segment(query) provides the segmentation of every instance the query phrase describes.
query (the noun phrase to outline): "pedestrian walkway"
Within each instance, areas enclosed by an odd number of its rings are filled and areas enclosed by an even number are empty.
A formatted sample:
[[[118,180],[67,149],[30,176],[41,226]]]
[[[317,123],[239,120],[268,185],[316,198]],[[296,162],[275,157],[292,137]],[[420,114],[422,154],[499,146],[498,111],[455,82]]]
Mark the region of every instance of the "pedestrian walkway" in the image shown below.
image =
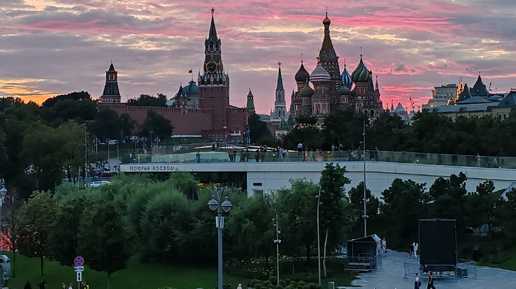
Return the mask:
[[[383,257],[383,267],[377,271],[360,273],[357,280],[352,281],[352,287],[338,287],[343,288],[354,288],[357,286],[368,289],[395,289],[410,289],[414,288],[413,284],[414,276],[410,276],[406,279],[403,278],[404,274],[403,265],[405,261],[415,260],[410,258],[407,253],[402,253],[389,250]],[[470,277],[457,279],[448,277],[434,279],[434,286],[438,289],[512,289],[516,288],[516,272],[507,270],[479,266],[476,270],[477,278]],[[425,274],[422,279],[422,284],[421,288],[426,288],[427,284],[427,275]]]

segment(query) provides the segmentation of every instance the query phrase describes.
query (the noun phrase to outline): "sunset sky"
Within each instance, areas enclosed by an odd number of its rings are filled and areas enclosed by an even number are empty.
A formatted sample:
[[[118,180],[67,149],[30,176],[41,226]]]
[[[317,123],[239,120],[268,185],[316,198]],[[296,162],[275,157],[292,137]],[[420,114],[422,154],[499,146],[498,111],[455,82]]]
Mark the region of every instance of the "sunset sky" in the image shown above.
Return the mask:
[[[0,0],[0,96],[14,96],[40,103],[48,97],[75,91],[87,91],[96,99],[102,94],[106,71],[112,61],[119,74],[119,86],[123,101],[145,94],[165,93],[170,99],[176,93],[180,84],[186,85],[192,76],[187,72],[192,68],[195,81],[204,59],[204,40],[208,35],[211,16],[210,8],[215,8],[215,20],[218,34],[222,42],[222,58],[230,79],[230,103],[237,106],[245,106],[248,89],[253,91],[257,112],[266,113],[273,108],[278,65],[281,60],[287,102],[290,106],[290,93],[295,86],[294,75],[299,67],[302,53],[309,74],[315,68],[317,55],[322,43],[324,28],[322,24],[326,9],[331,20],[330,33],[341,66],[346,61],[350,74],[358,64],[361,46],[365,64],[378,78],[383,106],[400,103],[407,107],[411,96],[417,108],[429,100],[433,86],[459,82],[460,76],[469,87],[473,85],[479,73],[488,87],[491,82],[491,91],[506,92],[516,85],[516,2],[504,0],[403,0],[335,1],[305,0],[294,1],[270,0],[245,1],[109,0]]]

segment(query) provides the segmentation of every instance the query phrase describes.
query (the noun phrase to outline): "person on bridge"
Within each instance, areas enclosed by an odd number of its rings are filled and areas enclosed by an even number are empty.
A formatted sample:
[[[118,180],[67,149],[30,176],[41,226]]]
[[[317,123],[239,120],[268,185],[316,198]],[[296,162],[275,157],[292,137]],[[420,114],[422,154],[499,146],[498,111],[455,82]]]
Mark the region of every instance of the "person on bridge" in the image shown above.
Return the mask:
[[[421,285],[421,283],[419,279],[418,273],[415,273],[414,285],[414,289],[419,289]]]
[[[300,159],[303,155],[303,145],[302,143],[298,143],[297,147],[298,151],[298,156]]]
[[[432,272],[429,272],[429,278],[427,288],[428,289],[433,288],[431,289],[436,289],[433,284],[433,277]]]

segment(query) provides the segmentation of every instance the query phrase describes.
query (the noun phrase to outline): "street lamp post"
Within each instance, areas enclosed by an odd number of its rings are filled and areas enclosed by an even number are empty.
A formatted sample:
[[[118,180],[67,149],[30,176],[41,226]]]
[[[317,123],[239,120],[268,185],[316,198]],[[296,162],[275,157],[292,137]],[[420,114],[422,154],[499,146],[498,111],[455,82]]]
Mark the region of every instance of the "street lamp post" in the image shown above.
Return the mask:
[[[7,194],[7,190],[5,187],[5,183],[4,179],[0,179],[1,185],[2,186],[0,190],[0,252],[2,247],[1,236],[1,211],[4,199],[6,194]]]
[[[277,270],[277,285],[279,285],[279,279],[280,281],[279,272],[279,245],[281,242],[281,240],[279,238],[280,231],[279,229],[277,211],[276,213],[276,217],[272,220],[276,222],[275,223],[276,238],[274,241],[274,242],[276,245],[277,252],[276,256]]]
[[[366,141],[365,143],[366,137],[366,123],[364,119],[363,124],[363,177],[364,181],[363,184],[364,190],[363,195],[364,193],[363,199],[363,203],[364,209],[363,207],[364,212],[363,216],[364,222],[364,237],[367,236],[367,224],[366,203]]]
[[[317,196],[316,195],[317,201],[317,233],[318,259],[318,281],[320,286],[321,284],[321,265],[320,246],[320,224],[319,220],[320,210],[320,206],[322,203],[320,200],[321,192],[324,193],[324,190],[321,190],[321,187],[319,187],[319,192]]]
[[[218,233],[218,289],[223,289],[223,270],[222,237],[222,230],[224,226],[224,221],[223,212],[230,212],[232,205],[227,196],[226,196],[224,201],[222,200],[224,192],[227,188],[223,188],[215,186],[214,185],[212,199],[207,203],[210,209],[217,212],[216,221],[216,225]]]

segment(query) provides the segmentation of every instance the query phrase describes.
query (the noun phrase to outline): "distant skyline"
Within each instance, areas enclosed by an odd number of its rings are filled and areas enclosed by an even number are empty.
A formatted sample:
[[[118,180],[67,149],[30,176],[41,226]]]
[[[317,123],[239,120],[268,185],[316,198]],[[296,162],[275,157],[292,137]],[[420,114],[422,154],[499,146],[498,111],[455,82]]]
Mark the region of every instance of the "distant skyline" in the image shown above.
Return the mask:
[[[187,85],[192,76],[195,81],[204,61],[204,41],[208,35],[212,6],[218,35],[222,42],[222,58],[230,79],[230,104],[244,108],[249,88],[253,92],[257,113],[268,113],[273,109],[278,67],[277,62],[281,61],[287,106],[295,84],[294,75],[300,66],[301,54],[309,74],[313,71],[324,34],[323,20],[327,9],[331,22],[330,33],[342,71],[345,60],[350,74],[359,63],[360,47],[367,68],[377,75],[384,107],[400,102],[410,110],[409,96],[417,109],[431,98],[432,87],[459,82],[461,75],[464,83],[473,86],[479,73],[492,92],[508,92],[516,83],[516,2],[503,0],[414,0],[326,1],[315,0],[285,1],[258,0],[254,1],[90,0],[1,0],[0,10],[0,96],[12,96],[41,103],[48,97],[85,90],[95,99],[102,94],[106,72],[112,60],[119,77],[119,88],[124,102],[141,94],[174,96],[180,84]]]

